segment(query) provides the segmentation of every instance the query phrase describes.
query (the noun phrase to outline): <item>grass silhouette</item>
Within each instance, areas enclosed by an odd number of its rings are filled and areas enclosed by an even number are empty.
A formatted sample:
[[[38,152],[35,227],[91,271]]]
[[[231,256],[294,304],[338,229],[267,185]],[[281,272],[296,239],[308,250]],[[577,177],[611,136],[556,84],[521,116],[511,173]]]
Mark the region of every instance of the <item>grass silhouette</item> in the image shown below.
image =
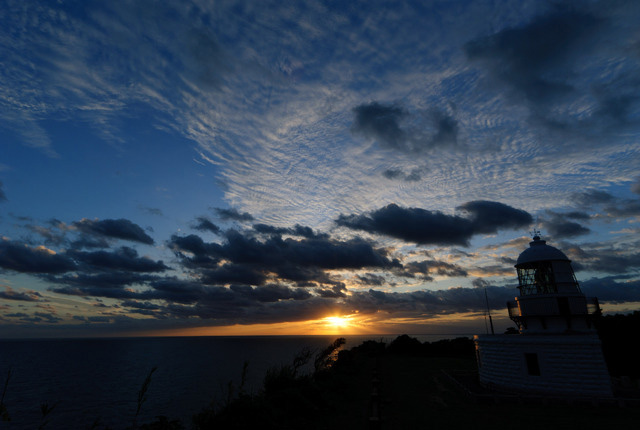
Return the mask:
[[[132,425],[132,429],[136,430],[137,426],[137,420],[140,413],[141,409],[147,398],[146,394],[150,384],[153,373],[158,369],[154,366],[149,373],[143,382],[142,386],[138,392],[137,402],[137,406]]]

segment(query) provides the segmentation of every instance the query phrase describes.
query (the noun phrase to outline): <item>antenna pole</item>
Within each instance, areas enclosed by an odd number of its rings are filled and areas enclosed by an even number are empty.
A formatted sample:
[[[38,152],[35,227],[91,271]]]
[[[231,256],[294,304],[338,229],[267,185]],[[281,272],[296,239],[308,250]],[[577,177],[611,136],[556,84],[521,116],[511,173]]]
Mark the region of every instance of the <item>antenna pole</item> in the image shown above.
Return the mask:
[[[487,291],[485,286],[484,290],[487,309],[487,314],[489,318],[489,321],[491,329],[491,334],[493,335],[495,334],[492,319],[490,312],[490,309],[488,299]]]
[[[489,332],[489,330],[487,322],[487,315],[486,311],[482,312],[484,313],[484,317],[485,329],[487,335]]]

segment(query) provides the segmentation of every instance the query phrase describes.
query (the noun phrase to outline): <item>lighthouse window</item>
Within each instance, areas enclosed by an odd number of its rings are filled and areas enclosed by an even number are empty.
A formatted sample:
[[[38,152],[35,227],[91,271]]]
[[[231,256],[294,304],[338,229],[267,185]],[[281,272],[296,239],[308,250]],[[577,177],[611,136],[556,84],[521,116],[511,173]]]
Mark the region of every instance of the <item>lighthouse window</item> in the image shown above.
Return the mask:
[[[556,284],[550,262],[538,262],[526,267],[521,267],[517,268],[521,294],[521,295],[538,294],[545,294],[557,292]]]
[[[540,376],[540,370],[537,353],[525,353],[525,359],[527,367],[528,374],[534,376]]]

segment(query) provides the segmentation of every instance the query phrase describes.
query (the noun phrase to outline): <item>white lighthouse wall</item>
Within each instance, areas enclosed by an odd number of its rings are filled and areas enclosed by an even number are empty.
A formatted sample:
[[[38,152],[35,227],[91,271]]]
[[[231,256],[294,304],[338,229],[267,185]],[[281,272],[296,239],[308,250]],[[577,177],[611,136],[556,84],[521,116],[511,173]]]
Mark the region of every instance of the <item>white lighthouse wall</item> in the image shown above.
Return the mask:
[[[610,378],[603,357],[599,338],[594,334],[577,335],[483,335],[474,337],[477,351],[480,382],[486,385],[526,394],[567,395],[574,397],[612,397]],[[531,375],[525,354],[536,354],[540,375]]]
[[[585,317],[588,313],[586,299],[582,293],[575,293],[570,295],[562,295],[552,294],[523,296],[516,298],[519,308],[519,312],[523,322],[521,332],[530,334],[535,333],[546,334],[567,332],[567,330],[592,332],[596,330],[588,321]],[[562,315],[558,300],[559,297],[566,298],[566,303],[568,314]]]

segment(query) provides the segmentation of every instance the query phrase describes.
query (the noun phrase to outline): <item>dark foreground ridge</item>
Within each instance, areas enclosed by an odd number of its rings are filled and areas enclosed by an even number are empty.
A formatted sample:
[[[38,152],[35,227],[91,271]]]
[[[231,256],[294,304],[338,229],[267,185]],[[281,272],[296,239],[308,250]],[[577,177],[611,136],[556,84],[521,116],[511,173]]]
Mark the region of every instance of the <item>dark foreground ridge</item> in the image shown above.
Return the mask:
[[[404,334],[388,344],[370,340],[348,350],[339,350],[345,339],[339,339],[312,358],[310,351],[303,351],[292,360],[291,364],[270,370],[265,377],[262,391],[256,395],[246,394],[240,386],[238,395],[223,405],[212,405],[193,417],[193,429],[351,429],[386,428],[385,423],[395,419],[390,415],[394,409],[389,406],[397,388],[393,383],[395,377],[393,369],[397,367],[407,370],[418,367],[424,367],[424,359],[430,359],[442,364],[451,360],[468,367],[474,365],[473,342],[467,338],[423,343]],[[313,361],[313,371],[305,373],[301,370],[309,361]],[[178,427],[159,427],[152,423],[140,429],[184,428]],[[413,395],[420,396],[416,390]]]
[[[518,429],[565,428],[635,428],[640,420],[640,406],[620,407],[616,404],[594,404],[558,402],[553,399],[532,400],[521,397],[512,402],[502,401],[499,395],[484,397],[485,401],[479,402],[450,375],[465,375],[469,384],[474,384],[476,366],[473,340],[465,338],[423,343],[403,334],[388,344],[376,341],[367,341],[348,350],[343,349],[344,339],[338,339],[321,351],[302,350],[289,364],[270,369],[264,377],[262,390],[256,394],[246,393],[243,381],[237,386],[229,384],[227,396],[223,401],[212,404],[193,416],[192,422],[188,423],[161,416],[148,423],[133,422],[128,428],[141,430],[284,429],[298,430],[335,429],[492,429],[517,425]],[[637,338],[640,311],[631,315],[602,318],[598,326],[610,372],[615,381],[630,388],[626,393],[637,392],[638,379],[637,366],[628,360],[629,342]],[[153,381],[153,370],[144,381],[138,394],[138,409],[144,409],[146,390]],[[46,429],[49,416],[55,416],[55,406],[45,406],[41,428]],[[19,423],[4,421],[3,414],[0,429],[19,429]],[[96,430],[110,429],[97,423],[88,428]],[[0,411],[7,416],[11,413],[1,404]],[[244,376],[248,368],[246,363],[239,371]]]
[[[492,429],[517,424],[519,429],[562,428],[635,427],[640,420],[640,409],[636,401],[621,408],[619,403],[600,404],[571,402],[517,397],[518,402],[502,402],[497,392],[493,402],[476,402],[448,375],[464,373],[474,378],[476,367],[473,342],[468,337],[424,343],[404,334],[390,343],[368,341],[349,350],[342,350],[335,356],[325,350],[325,361],[310,374],[298,375],[296,371],[300,356],[291,365],[273,370],[266,376],[263,391],[256,396],[242,394],[221,409],[213,406],[194,417],[194,428],[199,429],[445,429]],[[629,315],[615,315],[601,318],[598,326],[610,372],[621,396],[638,396],[638,368],[629,357],[628,348],[640,329],[640,311]]]

